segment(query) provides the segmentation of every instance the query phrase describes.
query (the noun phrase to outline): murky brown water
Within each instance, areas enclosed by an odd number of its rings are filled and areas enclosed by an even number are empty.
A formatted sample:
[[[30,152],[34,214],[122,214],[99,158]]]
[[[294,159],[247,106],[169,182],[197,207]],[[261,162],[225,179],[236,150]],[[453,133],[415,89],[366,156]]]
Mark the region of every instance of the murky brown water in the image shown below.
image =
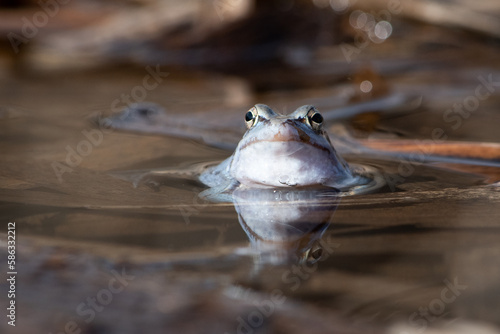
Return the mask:
[[[255,239],[251,227],[241,225],[232,203],[211,203],[197,198],[203,187],[194,181],[175,179],[156,190],[144,185],[134,188],[130,183],[109,175],[111,171],[173,167],[225,158],[231,152],[212,148],[190,140],[116,132],[104,133],[102,139],[78,165],[62,173],[60,182],[52,165],[54,161],[66,164],[67,148],[77,149],[85,138],[81,131],[97,129],[85,118],[93,112],[93,104],[99,112],[116,96],[133,86],[137,76],[122,75],[115,82],[111,74],[104,83],[91,76],[74,77],[64,82],[58,79],[19,81],[14,83],[24,91],[19,96],[4,93],[5,104],[15,106],[2,121],[2,221],[16,221],[20,251],[19,276],[26,292],[19,292],[18,304],[42,305],[39,293],[32,292],[47,265],[49,271],[60,270],[73,265],[64,248],[79,258],[88,252],[112,259],[126,259],[135,265],[126,265],[135,275],[138,286],[158,281],[158,275],[175,275],[164,284],[185,289],[183,279],[193,280],[199,284],[215,284],[213,288],[197,288],[201,294],[212,294],[232,288],[230,300],[249,300],[248,293],[260,292],[259,300],[266,300],[266,294],[276,289],[299,305],[296,312],[332,312],[357,328],[386,326],[398,323],[414,330],[452,321],[496,320],[499,240],[500,195],[498,187],[490,186],[486,177],[439,167],[348,156],[348,161],[371,165],[397,178],[394,184],[377,193],[343,198],[331,208],[319,235],[313,236],[323,249],[322,261],[306,266],[287,262],[297,251],[297,244]],[[212,83],[202,81],[194,85],[173,77],[148,98],[184,109],[203,110],[207,103],[216,104],[225,98],[204,89]],[[74,309],[84,294],[76,293],[74,301],[48,303],[80,321],[86,318],[75,315]],[[67,288],[47,277],[46,281],[53,291],[74,293],[71,287],[85,289],[86,281],[73,280]],[[99,316],[106,329],[112,312],[123,314],[137,311],[113,304]],[[228,316],[229,326],[238,326],[237,317],[225,309],[226,301],[220,301],[223,305],[217,316]],[[190,303],[196,294],[175,295],[176,303]],[[155,298],[139,288],[138,296],[120,297],[134,300],[145,294],[152,304]],[[77,275],[90,270],[107,271],[99,266],[92,269],[67,269]],[[444,292],[449,284],[459,284],[455,294]],[[29,329],[29,323],[21,313],[18,322]],[[417,314],[422,307],[433,310],[431,315]],[[302,222],[316,224],[310,215],[305,215]],[[276,235],[281,229],[264,232],[253,226],[260,233]],[[171,96],[180,101],[189,100],[190,105],[169,101]],[[162,312],[143,312],[137,319]],[[203,114],[194,114],[193,121],[201,121]],[[318,310],[298,311],[307,305]],[[258,204],[253,212],[267,210]],[[51,318],[52,310],[41,313]],[[443,295],[451,302],[442,302]]]
[[[500,195],[498,167],[441,164],[421,164],[395,158],[346,154],[347,161],[375,167],[389,184],[375,193],[339,198],[332,194],[315,195],[282,191],[267,194],[241,193],[235,203],[214,203],[198,198],[204,186],[188,178],[174,177],[157,188],[142,184],[137,187],[115,176],[125,171],[183,167],[226,158],[232,152],[189,139],[137,134],[97,128],[89,119],[124,104],[123,94],[132,95],[149,72],[144,68],[126,68],[92,71],[18,75],[6,70],[0,78],[0,218],[4,223],[16,221],[18,264],[18,327],[21,333],[36,330],[60,332],[70,323],[89,333],[173,332],[301,333],[306,328],[316,334],[335,330],[340,333],[420,333],[432,326],[453,332],[478,332],[481,326],[499,326],[498,313],[500,306]],[[390,71],[386,79],[392,90],[424,97],[424,105],[415,112],[382,117],[377,126],[384,134],[355,134],[374,137],[428,140],[437,127],[451,140],[499,142],[500,112],[498,46],[486,43],[481,50],[481,63],[468,48],[445,48],[431,60]],[[197,123],[242,129],[245,109],[260,101],[288,113],[304,102],[328,106],[341,102],[341,87],[351,86],[351,77],[334,84],[254,93],[246,79],[195,71],[181,71],[170,68],[157,87],[147,91],[145,98]],[[456,103],[466,104],[488,77],[495,83],[480,90],[491,93],[468,113],[446,113]],[[114,291],[109,282],[123,269],[132,279],[122,279],[124,290]],[[380,58],[378,68],[394,66],[393,60]],[[380,47],[387,55],[401,38]],[[100,304],[93,311],[86,298],[95,296]],[[337,65],[318,62],[326,73]],[[365,130],[364,119],[357,119],[356,128]],[[3,283],[0,292],[6,296],[7,286]],[[12,330],[3,320],[0,328]]]

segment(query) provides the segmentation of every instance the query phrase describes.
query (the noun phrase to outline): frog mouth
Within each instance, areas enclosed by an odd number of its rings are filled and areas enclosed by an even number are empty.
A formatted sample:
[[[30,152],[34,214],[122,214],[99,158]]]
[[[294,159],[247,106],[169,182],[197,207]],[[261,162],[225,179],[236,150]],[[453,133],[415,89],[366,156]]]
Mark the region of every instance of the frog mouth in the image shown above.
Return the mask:
[[[331,147],[326,146],[317,139],[315,138],[324,139],[320,134],[313,134],[316,138],[312,137],[310,133],[302,128],[302,127],[291,120],[289,120],[277,126],[269,126],[276,129],[269,129],[265,128],[260,130],[255,136],[255,138],[249,140],[243,144],[240,148],[242,150],[257,143],[288,142],[294,142],[308,145],[326,152],[331,152]]]

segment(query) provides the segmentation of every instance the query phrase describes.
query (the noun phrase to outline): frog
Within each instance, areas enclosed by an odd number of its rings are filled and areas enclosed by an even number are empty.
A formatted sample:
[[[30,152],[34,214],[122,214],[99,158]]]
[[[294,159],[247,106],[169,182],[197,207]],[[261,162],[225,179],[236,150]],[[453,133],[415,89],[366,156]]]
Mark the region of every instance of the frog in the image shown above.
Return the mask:
[[[344,190],[361,179],[337,152],[323,126],[323,117],[314,105],[303,105],[287,116],[277,113],[267,105],[257,104],[244,114],[244,120],[247,130],[239,142],[233,154],[221,163],[206,170],[200,175],[199,180],[208,187],[216,187],[222,184],[235,184],[247,187],[263,188],[276,187],[296,187],[325,186]]]

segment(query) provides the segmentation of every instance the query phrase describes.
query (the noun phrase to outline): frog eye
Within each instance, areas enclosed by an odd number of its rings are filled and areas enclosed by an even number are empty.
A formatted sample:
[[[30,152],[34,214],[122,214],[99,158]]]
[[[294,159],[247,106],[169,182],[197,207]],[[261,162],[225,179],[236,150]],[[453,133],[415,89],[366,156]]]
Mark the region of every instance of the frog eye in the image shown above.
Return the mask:
[[[255,107],[251,109],[245,114],[245,121],[248,129],[249,128],[250,128],[255,124],[258,117],[257,111]]]
[[[323,122],[323,118],[321,114],[317,112],[313,114],[314,115],[310,117],[310,120],[315,123],[320,124]]]
[[[309,122],[314,129],[318,129],[320,128],[322,123],[323,123],[323,118],[321,114],[314,108],[311,108],[308,113],[307,115]]]
[[[245,114],[245,121],[248,122],[253,121],[254,117],[253,113],[249,111]]]

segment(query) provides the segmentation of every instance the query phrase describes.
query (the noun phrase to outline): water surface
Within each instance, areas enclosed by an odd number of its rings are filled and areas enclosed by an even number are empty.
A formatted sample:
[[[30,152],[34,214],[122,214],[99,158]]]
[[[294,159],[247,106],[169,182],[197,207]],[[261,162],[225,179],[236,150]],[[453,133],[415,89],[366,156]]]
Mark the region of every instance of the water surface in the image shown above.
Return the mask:
[[[118,331],[121,325],[110,325],[125,314],[136,325],[149,319],[150,328],[185,326],[178,318],[191,319],[195,325],[207,320],[213,330],[237,332],[239,317],[245,318],[278,290],[286,300],[254,330],[279,327],[280,319],[294,319],[306,328],[309,321],[318,328],[383,329],[399,324],[405,330],[420,331],[430,326],[483,321],[498,325],[500,249],[500,194],[497,168],[436,164],[419,164],[401,160],[346,154],[347,161],[379,169],[388,184],[374,193],[339,198],[332,193],[322,194],[284,191],[236,194],[236,203],[216,203],[200,199],[199,193],[205,189],[199,182],[175,176],[157,188],[142,184],[137,187],[115,175],[123,171],[174,168],[225,159],[232,151],[212,147],[195,140],[120,132],[110,130],[94,137],[94,143],[85,135],[99,130],[89,120],[98,113],[108,112],[113,101],[142,81],[143,74],[139,68],[138,73],[109,70],[104,81],[101,73],[25,78],[13,76],[2,83],[2,97],[0,182],[1,220],[17,222],[20,266],[19,280],[24,290],[19,292],[20,318],[25,329],[34,329],[42,322],[47,330],[56,330],[74,317],[89,330]],[[471,76],[453,85],[441,84],[442,90],[433,89],[433,74],[424,72],[415,84],[405,77],[393,78],[394,87],[426,96],[427,106],[417,113],[384,119],[381,125],[391,139],[396,128],[404,138],[428,139],[433,128],[442,127],[451,139],[497,141],[498,94],[491,95],[456,131],[442,119],[443,107],[464,98],[463,92],[474,91],[477,76],[498,72],[474,68]],[[228,102],[232,79],[174,72],[159,88],[148,93],[147,99],[201,123],[243,119],[246,108]],[[136,277],[134,282],[90,326],[73,311],[78,304],[104,287],[111,268],[123,266]],[[251,95],[251,103],[264,102],[284,111],[292,111],[305,99],[326,98],[328,91],[303,90]],[[29,321],[24,319],[35,309],[37,316]],[[223,318],[223,325],[216,325],[213,319]],[[89,153],[74,158],[77,151]]]

